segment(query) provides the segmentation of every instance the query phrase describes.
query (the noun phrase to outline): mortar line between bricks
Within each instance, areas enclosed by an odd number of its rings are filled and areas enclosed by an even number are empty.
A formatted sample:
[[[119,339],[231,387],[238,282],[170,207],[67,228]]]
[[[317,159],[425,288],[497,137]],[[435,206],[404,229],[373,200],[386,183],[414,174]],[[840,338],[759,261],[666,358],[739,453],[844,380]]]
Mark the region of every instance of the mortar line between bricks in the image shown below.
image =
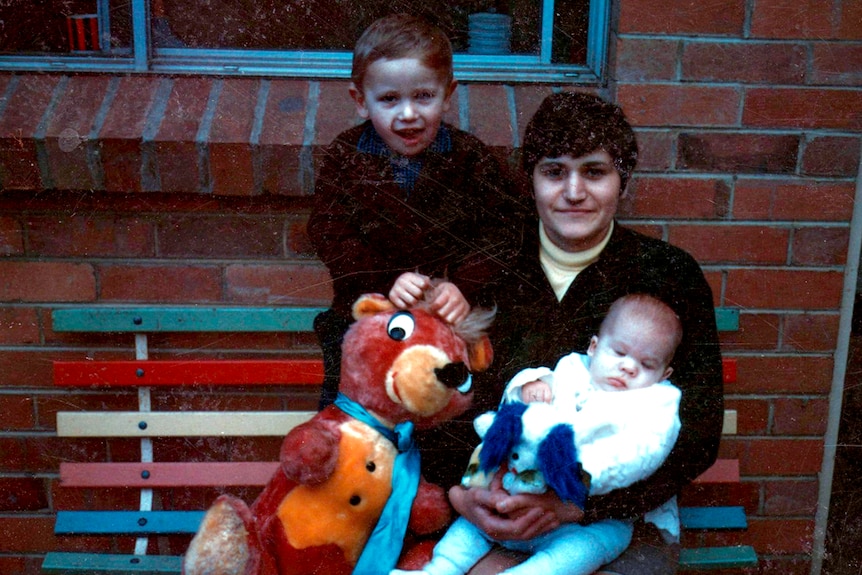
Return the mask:
[[[85,144],[87,147],[87,155],[86,153],[87,164],[93,183],[97,189],[104,189],[105,185],[105,176],[103,167],[101,161],[101,143],[99,136],[112,105],[119,91],[120,77],[111,77],[108,84],[105,95],[99,108],[95,116]]]
[[[209,171],[210,168],[208,143],[217,105],[223,86],[223,79],[216,79],[213,83],[207,99],[207,104],[200,123],[198,131],[196,135],[195,142],[198,153],[199,186],[203,194],[212,194],[212,181]]]
[[[142,156],[141,169],[141,186],[143,191],[152,192],[161,191],[161,178],[158,163],[156,157],[154,141],[157,135],[166,111],[174,83],[173,78],[161,78],[154,95],[153,102],[147,115],[141,137],[141,152]]]
[[[262,153],[260,147],[260,139],[263,127],[264,119],[272,82],[268,79],[261,79],[257,93],[256,103],[254,108],[252,126],[249,138],[249,143],[252,155],[252,168],[253,188],[252,192],[255,196],[263,193],[264,170]]]
[[[0,117],[4,117],[8,103],[16,89],[20,81],[20,77],[17,75],[13,75],[10,79],[9,83],[6,88],[0,100]]]
[[[317,122],[317,117],[320,95],[320,81],[309,81],[308,86],[308,91],[306,99],[306,112],[302,138],[302,144],[299,154],[299,188],[306,195],[312,195],[314,191],[315,180],[313,151]]]
[[[50,100],[34,132],[33,138],[35,142],[37,155],[37,161],[42,181],[43,188],[48,189],[54,189],[54,182],[50,170],[45,138],[46,139],[48,124],[53,117],[56,108],[70,80],[69,76],[64,75],[60,79],[54,89]]]

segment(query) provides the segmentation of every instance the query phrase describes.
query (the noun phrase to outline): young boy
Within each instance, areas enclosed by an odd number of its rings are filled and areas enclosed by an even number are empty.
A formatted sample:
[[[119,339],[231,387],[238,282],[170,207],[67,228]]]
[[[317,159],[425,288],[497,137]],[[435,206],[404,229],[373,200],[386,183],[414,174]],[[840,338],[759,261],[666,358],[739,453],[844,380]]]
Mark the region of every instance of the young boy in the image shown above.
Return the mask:
[[[589,494],[599,495],[646,478],[658,469],[672,448],[680,428],[678,413],[680,391],[667,380],[672,371],[670,364],[682,336],[681,322],[670,308],[652,296],[637,294],[623,297],[615,301],[585,355],[573,353],[561,359],[553,371],[547,368],[531,368],[518,373],[507,386],[502,402],[546,402],[565,413],[561,417],[572,425],[579,462],[590,475]],[[504,572],[511,575],[589,575],[621,554],[628,545],[632,534],[632,520],[605,519],[588,525],[564,524],[552,532],[528,541],[501,542],[504,547],[532,554],[528,560]],[[462,575],[490,549],[494,541],[463,518],[459,518],[436,547],[433,560],[420,573],[431,575]],[[672,499],[646,515],[646,520],[655,523],[671,540],[679,538],[679,521],[676,500]],[[534,481],[535,470],[524,470],[523,478]],[[395,570],[393,574],[411,573]]]
[[[517,220],[502,207],[512,205],[503,199],[510,193],[499,163],[478,139],[443,122],[455,89],[450,42],[440,30],[417,17],[396,14],[374,22],[361,36],[354,50],[352,80],[349,91],[359,115],[365,122],[340,134],[324,153],[316,186],[314,204],[308,227],[310,240],[332,276],[334,292],[333,307],[316,318],[315,326],[324,354],[325,378],[320,406],[330,404],[337,393],[341,339],[350,322],[350,307],[363,292],[387,293],[395,304],[404,307],[414,304],[429,287],[430,278],[446,278],[431,307],[450,323],[464,319],[472,304],[478,304],[505,257],[500,247]]]

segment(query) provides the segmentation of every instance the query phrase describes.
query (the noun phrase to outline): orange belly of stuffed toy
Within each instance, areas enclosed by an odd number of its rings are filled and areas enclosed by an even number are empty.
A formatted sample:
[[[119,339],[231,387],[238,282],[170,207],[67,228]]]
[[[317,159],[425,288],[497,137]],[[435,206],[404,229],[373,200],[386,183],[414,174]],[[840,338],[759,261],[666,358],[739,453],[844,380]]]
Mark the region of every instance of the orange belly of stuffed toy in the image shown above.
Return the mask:
[[[322,562],[330,565],[329,570],[315,571],[330,574],[340,570],[333,564],[344,563],[349,572],[356,563],[381,514],[391,491],[391,477],[396,451],[391,443],[369,427],[355,420],[350,420],[340,425],[341,435],[336,468],[331,478],[318,485],[298,485],[284,497],[278,508],[277,514],[286,541],[294,551],[292,560],[279,561],[283,573],[308,573],[297,564],[306,562],[298,558],[302,555],[318,556],[322,554],[330,558]],[[317,567],[322,568],[321,557],[316,557]]]

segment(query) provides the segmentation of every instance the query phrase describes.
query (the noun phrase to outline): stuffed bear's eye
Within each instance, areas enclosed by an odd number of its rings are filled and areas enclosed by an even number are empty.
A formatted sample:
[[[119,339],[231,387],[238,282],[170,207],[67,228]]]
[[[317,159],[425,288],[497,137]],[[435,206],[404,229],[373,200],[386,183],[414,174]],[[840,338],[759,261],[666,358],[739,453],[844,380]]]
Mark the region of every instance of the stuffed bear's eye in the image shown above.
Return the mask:
[[[517,452],[513,452],[511,455],[511,459],[515,461],[519,460],[519,456]]]
[[[360,504],[361,502],[361,497],[358,495],[354,495],[350,498],[349,502],[351,506],[356,506]]]
[[[387,332],[390,338],[396,341],[403,341],[411,336],[415,327],[415,320],[412,314],[406,311],[402,311],[393,315],[390,319],[387,328]]]
[[[366,470],[372,473],[376,470],[376,464],[372,461],[370,461],[366,463]]]

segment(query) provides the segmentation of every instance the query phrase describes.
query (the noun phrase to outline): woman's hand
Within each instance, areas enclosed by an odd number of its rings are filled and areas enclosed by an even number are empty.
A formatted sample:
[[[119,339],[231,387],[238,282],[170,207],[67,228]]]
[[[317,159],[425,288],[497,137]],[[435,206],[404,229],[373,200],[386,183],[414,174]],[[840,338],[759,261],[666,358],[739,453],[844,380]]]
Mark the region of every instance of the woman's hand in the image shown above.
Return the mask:
[[[497,540],[527,540],[551,531],[564,523],[577,523],[583,518],[583,511],[575,505],[562,502],[552,491],[539,495],[527,494],[509,495],[502,487],[499,472],[488,489],[474,487],[469,490],[457,485],[449,490],[449,499],[456,511],[491,537]]]
[[[413,272],[407,272],[400,275],[394,283],[389,293],[389,300],[400,309],[405,309],[414,305],[423,299],[425,293],[431,286],[430,278],[421,274]]]

